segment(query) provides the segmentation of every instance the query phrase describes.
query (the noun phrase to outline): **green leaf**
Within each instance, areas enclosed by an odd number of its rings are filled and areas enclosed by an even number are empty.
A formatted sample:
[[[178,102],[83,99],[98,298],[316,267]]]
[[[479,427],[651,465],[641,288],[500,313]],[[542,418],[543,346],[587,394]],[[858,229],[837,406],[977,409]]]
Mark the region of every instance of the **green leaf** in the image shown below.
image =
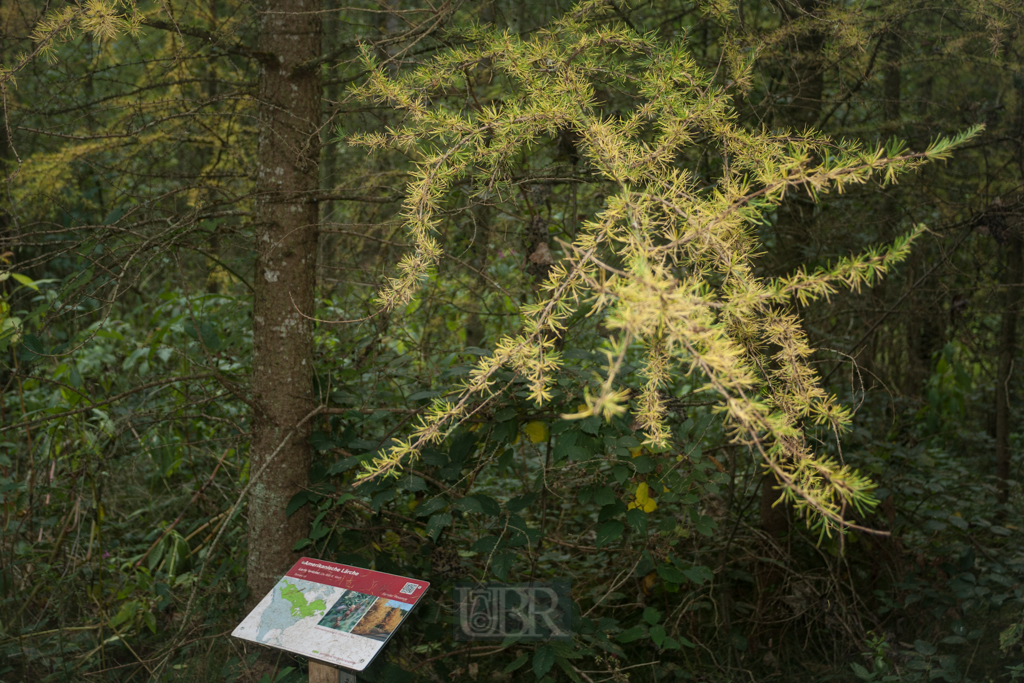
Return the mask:
[[[593,498],[594,492],[594,487],[591,485],[580,487],[577,494],[577,499],[580,504],[583,505],[589,502]]]
[[[595,415],[584,419],[580,423],[580,429],[585,433],[596,436],[599,431],[601,423],[601,418]]]
[[[665,638],[661,646],[664,650],[681,650],[679,642],[671,637],[665,637]],[[691,648],[695,648],[695,644],[685,638],[681,638],[686,646]]]
[[[221,345],[219,337],[216,330],[210,323],[203,321],[199,323],[199,331],[197,335],[195,324],[192,320],[187,320],[183,325],[183,331],[191,338],[198,341],[201,339],[203,345],[208,351],[213,352],[220,350]]]
[[[494,415],[494,421],[499,423],[508,421],[517,416],[517,410],[511,407],[507,407],[498,411]]]
[[[483,513],[490,516],[498,516],[501,512],[500,505],[492,498],[486,495],[480,494],[476,494],[474,497],[479,503]]]
[[[11,273],[10,276],[22,285],[27,287],[33,290],[38,292],[39,289],[35,281],[29,277],[19,273]]]
[[[496,516],[500,514],[500,507],[498,503],[488,496],[482,495],[473,495],[462,498],[452,506],[456,509],[466,512]]]
[[[427,522],[426,531],[431,540],[436,541],[443,529],[451,525],[453,519],[451,512],[446,512],[432,515]]]
[[[620,633],[615,639],[619,642],[625,644],[632,642],[647,635],[647,628],[642,625],[637,625]]]
[[[435,391],[420,391],[413,394],[409,396],[407,400],[412,401],[423,400],[433,398],[441,395],[441,392]]]
[[[386,503],[391,501],[394,497],[396,492],[396,488],[388,488],[383,491],[376,493],[371,500],[370,507],[375,513],[379,512],[382,506]]]
[[[648,456],[642,455],[632,460],[634,466],[638,474],[646,474],[654,470],[656,466],[656,464],[654,460]]]
[[[334,463],[329,467],[327,469],[326,474],[330,474],[330,475],[343,473],[360,465],[367,456],[352,456],[354,457],[345,458]]]
[[[652,625],[656,624],[660,621],[661,617],[660,611],[653,607],[646,607],[643,613],[643,618],[647,623]]]
[[[416,509],[415,514],[416,517],[425,517],[447,506],[447,502],[443,498],[439,496],[419,505]]]
[[[662,647],[663,644],[666,638],[666,631],[664,627],[659,625],[650,627],[650,637],[657,647]]]
[[[317,541],[328,535],[331,531],[331,527],[326,525],[320,524],[326,515],[326,512],[322,511],[317,516],[312,523],[311,528],[310,536],[313,541]]]
[[[593,454],[590,449],[582,446],[572,446],[568,448],[568,456],[570,460],[575,461],[585,460],[593,456]]]
[[[692,582],[699,585],[711,580],[713,577],[713,572],[707,567],[698,565],[682,571],[683,574]]]
[[[109,622],[111,627],[116,630],[118,626],[132,618],[138,611],[140,606],[139,602],[134,599],[123,604],[119,611]]]
[[[714,414],[709,412],[698,419],[693,429],[693,433],[695,437],[701,437],[708,428],[715,417]]]
[[[961,530],[965,530],[969,528],[969,523],[965,520],[958,516],[954,515],[950,515],[948,518],[949,523],[953,524],[956,527]]]
[[[622,537],[625,527],[623,523],[617,520],[610,520],[602,525],[598,532],[595,545],[599,548],[616,541]]]
[[[644,534],[646,533],[647,515],[641,510],[637,508],[626,511],[626,520],[637,533]]]
[[[371,451],[375,450],[380,446],[380,442],[376,441],[369,441],[357,438],[350,441],[347,445],[349,450],[360,452]],[[426,459],[426,450],[423,455]]]
[[[308,502],[308,492],[303,490],[294,495],[289,502],[286,508],[286,517],[290,517],[298,510]]]
[[[859,679],[867,681],[871,681],[875,679],[870,672],[866,668],[859,664],[855,663],[850,664],[852,670]]]
[[[593,499],[596,504],[602,507],[613,503],[617,500],[612,487],[605,486],[597,489],[594,494]]]
[[[517,554],[511,551],[505,550],[494,553],[491,565],[491,570],[500,581],[505,581]]]
[[[556,662],[574,683],[582,683],[582,680],[567,657],[560,655],[556,656]]]
[[[551,433],[554,435],[560,435],[564,433],[572,433],[578,436],[578,432],[574,431],[578,424],[575,420],[570,420],[558,419],[551,425]]]
[[[478,500],[472,496],[467,496],[455,502],[452,507],[457,510],[465,512],[479,513],[482,514],[483,510]]]
[[[186,571],[190,564],[190,548],[187,542],[176,530],[172,530],[165,540],[168,544],[168,549],[165,555],[165,566],[168,576],[173,577],[178,575]]]
[[[46,353],[42,341],[38,336],[30,334],[26,334],[22,339],[21,347],[18,354],[20,359],[25,362],[30,363],[42,360]]]
[[[472,544],[471,550],[488,556],[498,545],[500,541],[499,537],[493,535],[489,535],[479,539]]]
[[[557,462],[569,456],[570,449],[576,445],[579,437],[579,432],[574,430],[559,434],[555,430],[560,423],[556,423],[555,427],[551,429],[553,433],[557,434],[553,449],[553,459]]]
[[[930,642],[922,640],[914,640],[914,646],[915,650],[922,655],[929,656],[933,655],[937,652],[937,648]]]
[[[701,515],[698,519],[695,525],[696,530],[703,535],[710,537],[714,535],[714,530],[717,528],[717,524],[711,516]]]
[[[521,653],[515,660],[505,667],[502,674],[509,674],[519,669],[528,661],[529,657],[528,653]]]
[[[599,513],[598,522],[604,522],[627,512],[627,506],[622,501],[616,500],[613,504],[603,506]]]
[[[1002,631],[999,638],[1000,644],[1000,648],[1005,654],[1016,645],[1024,638],[1024,621],[1013,625]]]
[[[512,514],[529,507],[537,498],[537,493],[531,493],[512,498],[506,505],[506,509]]]
[[[549,672],[554,664],[556,655],[553,649],[548,645],[542,645],[535,651],[533,659],[533,670],[536,677],[541,678]]]
[[[285,683],[285,681],[295,669],[294,667],[285,667],[278,672],[275,678],[275,683]]]
[[[680,584],[684,583],[685,579],[684,575],[680,570],[669,564],[663,563],[657,567],[657,574],[664,580],[671,583]]]
[[[110,211],[103,220],[103,225],[112,225],[122,218],[127,212],[126,208],[122,206],[123,207],[117,207]]]
[[[316,450],[320,452],[329,451],[337,446],[330,434],[318,430],[313,432],[309,438],[310,445]]]
[[[356,495],[346,493],[341,495],[336,499],[334,500],[333,505],[336,508],[344,506],[348,501],[356,499]]]

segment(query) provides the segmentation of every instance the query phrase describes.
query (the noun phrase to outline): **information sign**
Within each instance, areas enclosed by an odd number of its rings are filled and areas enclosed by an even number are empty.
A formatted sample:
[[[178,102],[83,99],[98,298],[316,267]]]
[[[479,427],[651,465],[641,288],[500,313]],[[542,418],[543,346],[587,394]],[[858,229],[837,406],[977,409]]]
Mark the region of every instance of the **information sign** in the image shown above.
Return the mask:
[[[284,650],[357,671],[364,670],[426,592],[429,582],[303,557],[294,565],[233,632],[233,636]]]

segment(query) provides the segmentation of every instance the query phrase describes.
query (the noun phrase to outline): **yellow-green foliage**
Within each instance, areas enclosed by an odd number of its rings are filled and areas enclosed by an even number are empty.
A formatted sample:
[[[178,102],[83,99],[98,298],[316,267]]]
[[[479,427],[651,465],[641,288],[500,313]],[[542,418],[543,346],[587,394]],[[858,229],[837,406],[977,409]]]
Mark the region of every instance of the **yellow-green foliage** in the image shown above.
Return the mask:
[[[368,51],[364,56],[371,73],[363,96],[406,110],[408,116],[402,128],[354,140],[374,148],[394,145],[422,153],[405,201],[403,216],[414,246],[378,298],[386,310],[408,303],[443,252],[434,230],[440,201],[455,180],[471,176],[482,188],[499,182],[511,156],[566,128],[576,132],[585,166],[610,187],[604,207],[562,251],[542,289],[548,296],[524,308],[521,334],[499,340],[492,356],[481,360],[456,400],[437,400],[411,437],[365,467],[364,478],[394,473],[424,445],[441,440],[492,387],[497,370],[508,367],[526,378],[534,401],[545,403],[562,362],[555,343],[567,320],[586,299],[615,336],[608,350],[608,378],[575,417],[618,414],[630,406],[651,448],[667,441],[666,408],[659,392],[674,372],[701,377],[706,391],[717,393],[735,441],[751,448],[784,484],[784,494],[825,530],[842,526],[845,507],[871,505],[869,480],[810,451],[802,427],[808,421],[842,432],[849,412],[821,388],[809,361],[812,351],[789,302],[826,298],[840,287],[870,285],[906,256],[921,227],[893,243],[811,272],[802,270],[775,280],[754,273],[758,246],[754,229],[790,192],[807,192],[814,197],[877,177],[886,183],[929,159],[944,158],[953,146],[978,132],[974,129],[955,140],[939,140],[923,153],[904,153],[898,143],[872,149],[810,133],[743,129],[735,125],[729,97],[697,66],[682,44],[665,44],[652,37],[590,21],[604,3],[587,3],[530,40],[475,29],[469,37],[477,48],[452,50],[403,80],[390,80]],[[437,103],[448,90],[466,87],[463,74],[484,61],[515,84],[517,93],[479,111],[456,112]],[[680,163],[681,153],[699,137],[716,142],[725,170],[712,187],[702,186]],[[625,116],[602,116],[591,83],[599,78],[636,95],[640,104]],[[628,348],[645,349],[644,387],[633,397],[616,380]]]
[[[100,41],[114,39],[123,34],[136,35],[144,18],[131,0],[87,0],[83,2],[59,7],[51,10],[36,23],[31,35],[34,45],[32,52],[16,55],[10,65],[0,65],[0,90],[5,90],[7,84],[15,79],[17,73],[37,55],[42,55],[52,61],[57,59],[57,49],[61,43],[70,41],[85,32]]]
[[[35,47],[31,54],[18,57],[8,76],[38,53],[75,64],[85,51],[82,42],[102,47],[89,57],[94,73],[118,74],[115,78],[89,77],[88,98],[95,102],[27,120],[27,130],[36,127],[51,133],[11,162],[5,172],[13,173],[8,194],[18,214],[54,218],[71,196],[80,211],[95,212],[95,223],[106,215],[125,216],[124,222],[149,220],[146,207],[166,206],[177,212],[199,211],[219,197],[245,195],[254,149],[245,142],[254,136],[253,102],[232,92],[243,81],[229,61],[183,49],[183,36],[170,31],[136,33],[143,19],[135,3],[94,1],[53,11],[39,18],[32,35]],[[39,84],[26,82],[4,91],[8,104],[26,111],[39,96]],[[155,178],[173,178],[193,164],[193,180],[174,188]],[[103,187],[102,201],[81,190],[84,183]],[[219,24],[226,35],[242,24],[242,18]],[[215,80],[221,89],[219,96],[208,88]],[[236,207],[242,212],[250,208],[245,198]],[[5,87],[0,67],[0,90]]]

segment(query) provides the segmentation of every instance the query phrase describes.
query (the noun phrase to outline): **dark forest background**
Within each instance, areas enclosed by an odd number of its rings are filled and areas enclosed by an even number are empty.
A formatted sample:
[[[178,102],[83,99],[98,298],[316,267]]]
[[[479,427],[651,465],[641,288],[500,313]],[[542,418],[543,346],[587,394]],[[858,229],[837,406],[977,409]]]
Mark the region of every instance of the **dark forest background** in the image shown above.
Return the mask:
[[[599,316],[575,315],[559,342],[565,362],[552,403],[537,407],[512,371],[461,427],[393,478],[356,481],[360,467],[406,434],[433,399],[447,394],[521,322],[521,306],[541,300],[549,269],[609,196],[568,127],[534,140],[508,162],[497,190],[454,181],[442,194],[436,228],[446,253],[409,303],[383,313],[373,299],[411,248],[401,213],[407,182],[430,143],[370,150],[351,139],[403,126],[407,111],[360,95],[369,54],[396,80],[439,55],[471,49],[483,29],[537,40],[574,7],[565,0],[374,0],[170,0],[130,3],[0,0],[0,167],[0,679],[12,681],[301,680],[307,663],[284,654],[268,658],[227,635],[252,603],[301,554],[431,580],[432,591],[368,673],[366,681],[730,681],[1010,681],[1024,678],[1024,524],[1020,312],[1024,270],[1024,4],[1010,0],[855,2],[812,0],[616,1],[588,3],[592,29],[644,35],[684,47],[744,129],[920,151],[937,139],[984,127],[951,154],[888,182],[880,178],[816,196],[794,187],[755,230],[758,276],[780,277],[887,244],[923,224],[909,256],[873,286],[793,306],[807,333],[820,383],[853,411],[852,428],[838,440],[826,430],[808,431],[812,446],[870,477],[877,505],[846,516],[862,528],[820,537],[748,447],[735,441],[698,373],[676,372],[666,389],[672,435],[668,448],[647,449],[630,416],[565,420],[602,376],[609,335]],[[451,583],[457,579],[520,581],[571,578],[579,617],[572,643],[465,643],[452,640]],[[441,109],[479,111],[514,100],[509,81],[483,59],[430,102]],[[710,189],[731,160],[705,130],[675,162]],[[592,84],[596,105],[609,118],[628,116],[640,100],[610,73]],[[642,382],[628,358],[623,382]]]

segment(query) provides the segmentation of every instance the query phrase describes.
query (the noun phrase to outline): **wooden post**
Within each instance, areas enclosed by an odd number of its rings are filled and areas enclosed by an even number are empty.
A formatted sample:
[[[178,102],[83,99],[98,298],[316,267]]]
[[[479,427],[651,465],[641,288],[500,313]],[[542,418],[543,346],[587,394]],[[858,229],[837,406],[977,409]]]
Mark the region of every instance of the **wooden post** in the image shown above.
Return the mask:
[[[312,660],[309,660],[309,683],[356,683],[356,679],[355,675],[345,670]]]

